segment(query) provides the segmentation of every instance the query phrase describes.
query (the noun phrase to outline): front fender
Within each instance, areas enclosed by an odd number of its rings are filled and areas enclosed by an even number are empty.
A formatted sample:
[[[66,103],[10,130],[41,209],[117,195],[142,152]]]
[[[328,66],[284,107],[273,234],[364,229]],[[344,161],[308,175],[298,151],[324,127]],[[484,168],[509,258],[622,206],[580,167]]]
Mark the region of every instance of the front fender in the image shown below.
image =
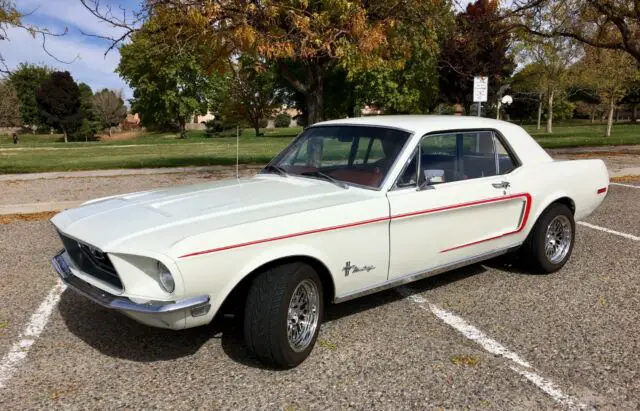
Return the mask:
[[[183,276],[184,287],[186,291],[202,293],[205,289],[209,294],[211,303],[211,310],[207,317],[209,321],[213,318],[224,302],[238,284],[255,270],[271,262],[285,258],[296,257],[311,258],[323,264],[329,273],[328,255],[316,248],[300,242],[299,243],[277,244],[271,243],[267,246],[255,246],[191,257],[178,260],[177,263]]]
[[[228,283],[221,291],[225,298],[229,295],[234,288],[244,279],[256,270],[263,266],[272,262],[286,258],[298,257],[303,258],[310,258],[315,260],[322,264],[331,276],[331,280],[335,286],[334,275],[329,269],[328,258],[322,251],[304,244],[298,244],[293,246],[288,245],[264,247],[260,252],[249,254],[249,258],[233,277],[229,279]]]

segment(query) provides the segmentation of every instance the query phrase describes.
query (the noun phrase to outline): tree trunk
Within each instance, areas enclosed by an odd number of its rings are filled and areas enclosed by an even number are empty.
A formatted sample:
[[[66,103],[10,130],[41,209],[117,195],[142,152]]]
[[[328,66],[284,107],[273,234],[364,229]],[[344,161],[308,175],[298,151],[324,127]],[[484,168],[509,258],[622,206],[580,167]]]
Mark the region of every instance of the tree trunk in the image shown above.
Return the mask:
[[[592,109],[590,112],[590,123],[593,124],[595,120],[595,111]]]
[[[470,116],[474,114],[471,113],[471,108],[472,104],[471,102],[465,101],[463,104],[464,111],[464,115],[466,116]]]
[[[259,120],[255,120],[254,122],[253,120],[253,127],[255,131],[255,136],[258,137],[260,136],[260,128],[259,124],[260,122]]]
[[[180,133],[180,138],[183,139],[187,138],[186,127],[186,120],[185,118],[181,118],[179,119]]]
[[[541,122],[543,107],[542,93],[540,93],[539,96],[538,114],[537,121],[537,130],[540,130],[541,128]]]
[[[110,125],[109,130],[109,136],[112,137],[112,128]]]
[[[67,143],[68,143],[68,137],[66,127],[62,127],[63,132],[64,136],[64,142]]]
[[[307,127],[324,119],[324,97],[323,93],[324,71],[323,67],[321,65],[312,63],[307,67],[308,85],[306,97],[306,105]]]
[[[609,100],[609,108],[608,121],[606,131],[606,137],[610,137],[612,129],[613,117],[615,109],[615,100],[613,96],[611,96]]]
[[[547,125],[546,128],[547,133],[553,133],[553,104],[554,92],[553,90],[549,92],[548,101]]]
[[[637,121],[637,106],[635,103],[633,106],[632,104],[631,117],[632,115],[631,120],[633,124],[634,122],[634,125]]]

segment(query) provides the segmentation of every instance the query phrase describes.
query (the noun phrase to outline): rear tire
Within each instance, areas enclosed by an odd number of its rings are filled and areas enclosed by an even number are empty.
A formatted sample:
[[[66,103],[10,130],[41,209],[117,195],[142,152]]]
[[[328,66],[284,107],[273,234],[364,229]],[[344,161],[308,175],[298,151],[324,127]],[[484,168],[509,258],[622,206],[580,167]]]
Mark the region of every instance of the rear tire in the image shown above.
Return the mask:
[[[277,368],[292,368],[303,362],[308,356],[315,345],[323,315],[323,290],[320,278],[312,267],[302,262],[293,262],[271,268],[257,276],[251,283],[245,306],[244,327],[245,344],[260,361]]]
[[[537,273],[549,274],[557,271],[563,267],[571,256],[575,240],[575,223],[572,212],[566,205],[559,203],[553,203],[541,215],[521,248],[520,252],[529,269]]]

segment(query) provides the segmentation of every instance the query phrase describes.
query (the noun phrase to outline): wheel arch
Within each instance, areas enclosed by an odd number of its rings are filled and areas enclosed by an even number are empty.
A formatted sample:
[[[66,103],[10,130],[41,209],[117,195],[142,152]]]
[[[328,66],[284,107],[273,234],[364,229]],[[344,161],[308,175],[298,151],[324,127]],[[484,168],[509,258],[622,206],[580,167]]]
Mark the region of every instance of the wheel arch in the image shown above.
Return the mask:
[[[324,300],[326,304],[334,300],[336,290],[334,280],[332,275],[326,264],[317,257],[304,254],[297,254],[295,255],[283,256],[264,262],[248,271],[233,287],[227,294],[223,302],[220,307],[220,310],[239,308],[233,306],[240,302],[243,306],[250,286],[253,280],[261,273],[273,267],[293,262],[302,262],[311,266],[319,276],[322,283]]]
[[[543,211],[550,207],[552,205],[558,203],[566,205],[569,208],[573,215],[575,215],[576,207],[575,203],[571,198],[567,196],[563,196],[553,201],[546,206]]]
[[[576,204],[574,200],[571,196],[566,193],[562,192],[555,192],[543,198],[540,202],[535,209],[535,214],[532,215],[530,220],[531,222],[531,228],[533,227],[543,213],[553,204],[558,203],[566,205],[571,211],[575,216],[576,208]]]

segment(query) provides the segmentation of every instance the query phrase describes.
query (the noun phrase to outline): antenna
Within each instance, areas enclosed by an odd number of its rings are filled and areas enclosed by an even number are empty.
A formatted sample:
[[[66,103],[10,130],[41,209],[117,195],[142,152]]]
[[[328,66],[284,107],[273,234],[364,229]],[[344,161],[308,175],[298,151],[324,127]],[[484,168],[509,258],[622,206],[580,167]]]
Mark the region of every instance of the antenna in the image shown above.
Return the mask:
[[[236,178],[239,179],[239,125],[237,125],[236,129]]]

